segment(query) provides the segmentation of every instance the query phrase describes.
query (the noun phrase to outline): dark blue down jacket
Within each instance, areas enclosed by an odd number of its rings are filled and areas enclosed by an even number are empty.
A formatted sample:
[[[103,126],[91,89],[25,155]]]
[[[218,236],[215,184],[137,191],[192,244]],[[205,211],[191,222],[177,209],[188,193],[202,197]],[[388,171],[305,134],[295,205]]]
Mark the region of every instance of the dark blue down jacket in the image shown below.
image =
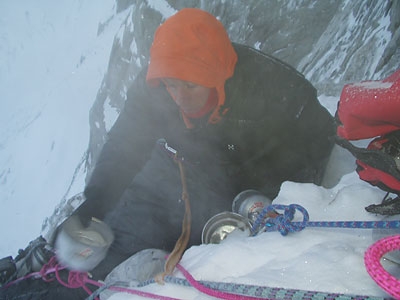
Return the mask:
[[[225,84],[226,98],[224,107],[229,109],[222,121],[216,124],[206,124],[194,129],[186,129],[178,108],[163,86],[156,88],[149,88],[145,82],[146,68],[139,74],[128,92],[125,106],[111,130],[85,191],[89,214],[102,218],[106,212],[112,208],[135,176],[142,168],[150,156],[151,151],[158,139],[163,138],[189,160],[206,164],[209,156],[222,162],[238,192],[249,188],[262,189],[267,186],[264,191],[269,197],[274,197],[283,181],[287,180],[320,184],[327,160],[333,145],[334,127],[333,118],[318,101],[315,88],[297,71],[283,62],[249,47],[234,44],[238,59],[234,75]]]
[[[229,109],[218,124],[201,123],[193,129],[187,129],[181,117],[179,109],[167,92],[164,86],[153,88],[148,87],[145,80],[146,68],[138,75],[128,92],[125,107],[110,131],[85,192],[87,200],[77,211],[78,215],[102,218],[115,207],[122,195],[149,160],[158,139],[163,139],[191,164],[203,170],[206,177],[218,176],[212,171],[211,166],[219,165],[219,169],[227,179],[223,184],[229,185],[233,195],[247,189],[258,189],[272,198],[276,196],[283,181],[311,182],[320,184],[334,141],[335,128],[332,116],[318,101],[315,88],[297,71],[279,60],[248,47],[234,44],[238,56],[238,60],[233,77],[227,80],[225,87],[226,99],[223,109]],[[159,188],[150,182],[148,188],[150,190]]]

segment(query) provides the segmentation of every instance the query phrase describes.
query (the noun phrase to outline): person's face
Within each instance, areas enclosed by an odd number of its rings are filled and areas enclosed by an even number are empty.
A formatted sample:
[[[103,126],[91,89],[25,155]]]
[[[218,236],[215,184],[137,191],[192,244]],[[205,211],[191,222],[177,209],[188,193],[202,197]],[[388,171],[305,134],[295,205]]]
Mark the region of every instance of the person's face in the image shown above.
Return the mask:
[[[165,85],[169,93],[177,105],[181,108],[183,112],[190,114],[196,113],[198,111],[205,105],[208,99],[210,91],[210,88],[195,84],[191,82],[181,80],[172,78],[165,78],[161,80]]]

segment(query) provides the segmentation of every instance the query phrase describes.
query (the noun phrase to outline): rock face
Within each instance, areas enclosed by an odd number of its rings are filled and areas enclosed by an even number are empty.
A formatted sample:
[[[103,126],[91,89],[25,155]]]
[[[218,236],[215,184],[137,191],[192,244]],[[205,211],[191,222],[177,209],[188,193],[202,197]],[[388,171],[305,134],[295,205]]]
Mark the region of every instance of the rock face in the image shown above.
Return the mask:
[[[115,38],[109,62],[108,71],[99,90],[97,97],[91,110],[90,119],[91,128],[87,162],[88,178],[106,138],[106,134],[115,119],[110,120],[105,117],[110,110],[118,113],[122,108],[128,88],[141,68],[148,63],[148,54],[155,30],[165,19],[183,7],[195,7],[203,9],[213,14],[225,25],[232,41],[249,45],[272,55],[292,65],[305,75],[317,88],[319,94],[333,95],[338,96],[345,83],[373,79],[382,79],[399,68],[400,54],[400,1],[394,1],[306,0],[261,1],[255,0],[241,1],[237,0],[233,1],[216,0],[212,1],[184,0],[152,1],[117,0],[117,12],[129,10],[130,12]]]

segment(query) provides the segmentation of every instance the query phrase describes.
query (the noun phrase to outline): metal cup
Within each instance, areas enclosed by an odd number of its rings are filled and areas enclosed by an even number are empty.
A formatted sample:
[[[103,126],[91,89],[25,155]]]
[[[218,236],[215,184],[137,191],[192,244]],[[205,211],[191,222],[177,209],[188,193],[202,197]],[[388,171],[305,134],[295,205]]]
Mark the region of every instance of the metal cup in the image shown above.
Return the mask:
[[[230,212],[223,212],[216,215],[209,219],[203,228],[202,235],[202,244],[218,244],[222,241],[231,233],[235,230],[240,230],[246,233],[246,230],[250,236],[250,231],[251,225],[248,220],[241,215],[236,213]]]
[[[267,197],[258,191],[249,189],[251,190],[246,190],[238,194],[234,199],[232,205],[232,211],[241,215],[249,219],[251,223],[254,223],[261,212],[265,206],[272,204],[272,200]]]
[[[90,222],[89,226],[85,228],[76,216],[72,216],[63,223],[56,239],[55,245],[56,251],[56,255],[60,263],[71,270],[82,271],[89,271],[93,269],[104,259],[109,248],[114,238],[113,233],[106,223],[94,218]]]

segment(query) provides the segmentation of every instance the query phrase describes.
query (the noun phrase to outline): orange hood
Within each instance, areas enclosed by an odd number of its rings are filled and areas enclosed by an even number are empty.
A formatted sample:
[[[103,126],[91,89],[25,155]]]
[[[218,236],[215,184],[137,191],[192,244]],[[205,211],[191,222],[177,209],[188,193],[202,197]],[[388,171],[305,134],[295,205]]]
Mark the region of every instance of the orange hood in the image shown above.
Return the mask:
[[[202,10],[193,8],[185,8],[166,20],[163,24],[159,26],[155,34],[154,40],[150,50],[150,61],[146,80],[150,86],[157,86],[160,82],[159,78],[174,78],[195,83],[210,88],[216,88],[218,96],[218,105],[210,117],[209,122],[214,123],[218,122],[221,117],[219,113],[219,108],[225,103],[225,91],[224,89],[225,81],[233,75],[237,57],[227,33],[222,24],[212,15]]]

